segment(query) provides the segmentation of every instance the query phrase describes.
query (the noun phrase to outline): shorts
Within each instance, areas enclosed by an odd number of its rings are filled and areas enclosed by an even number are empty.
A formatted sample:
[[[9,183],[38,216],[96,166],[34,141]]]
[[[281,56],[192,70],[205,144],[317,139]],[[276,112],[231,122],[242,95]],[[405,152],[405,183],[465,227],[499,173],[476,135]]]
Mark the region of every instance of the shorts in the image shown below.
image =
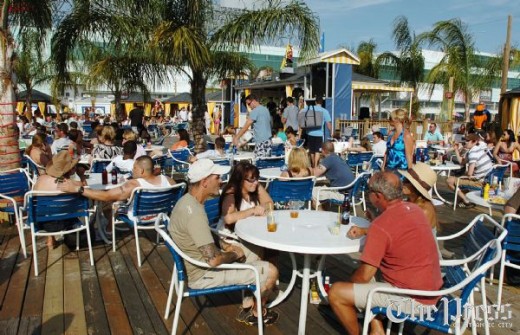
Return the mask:
[[[327,187],[314,187],[312,191],[312,199],[316,202],[317,200],[318,192],[321,188],[320,195],[320,201],[329,200],[335,200],[340,202],[344,202],[345,194],[339,192],[334,190],[326,190]]]
[[[400,310],[402,313],[409,314],[414,310],[416,314],[426,314],[429,307],[430,309],[435,305],[425,305],[405,295],[386,293],[375,293],[372,297],[371,308],[378,307],[390,308],[395,311]],[[361,310],[365,310],[367,305],[369,292],[376,287],[386,287],[390,288],[395,287],[389,283],[372,281],[372,282],[364,284],[353,284],[353,288],[355,304],[356,307]]]
[[[255,283],[255,276],[253,271],[244,269],[231,270],[229,269],[213,269],[205,272],[203,276],[194,282],[189,282],[189,287],[193,289],[200,289],[209,288],[217,286],[238,285],[246,285]],[[246,260],[246,264],[254,266],[258,270],[260,281],[260,289],[265,286],[268,278],[269,266],[269,262],[258,260],[250,262]]]
[[[484,183],[480,180],[470,179],[460,179],[459,182],[459,187],[469,186],[472,187],[482,188],[483,184]]]
[[[270,157],[271,155],[271,141],[269,140],[261,142],[255,144],[254,155],[257,157]]]
[[[322,136],[310,136],[310,134],[307,138],[307,146],[310,154],[312,154],[317,153],[321,151],[322,143],[323,145],[323,140]]]

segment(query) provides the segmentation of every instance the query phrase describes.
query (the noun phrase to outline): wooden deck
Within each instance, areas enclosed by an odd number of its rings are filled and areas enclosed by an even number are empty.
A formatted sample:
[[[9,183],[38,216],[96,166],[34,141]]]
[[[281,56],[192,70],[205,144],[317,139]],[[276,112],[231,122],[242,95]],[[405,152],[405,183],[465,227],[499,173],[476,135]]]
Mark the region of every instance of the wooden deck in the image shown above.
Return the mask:
[[[27,260],[23,257],[16,229],[4,222],[0,227],[0,334],[169,334],[171,330],[173,316],[166,320],[162,317],[164,312],[173,263],[164,245],[155,245],[155,234],[151,233],[139,237],[145,257],[142,267],[137,267],[134,237],[128,234],[118,242],[118,250],[114,254],[109,246],[97,243],[94,248],[95,266],[91,267],[89,263],[88,251],[70,252],[64,244],[48,252],[43,238],[38,243],[39,276],[35,278],[30,247]],[[212,295],[208,298],[193,298],[184,300],[178,334],[255,334],[257,329],[235,321],[241,294]],[[300,296],[299,283],[286,301],[276,307],[280,314],[280,319],[276,324],[265,328],[265,334],[297,334]],[[344,334],[343,330],[327,305],[309,305],[307,321],[307,334]],[[512,319],[502,323],[495,322],[491,331],[491,335],[516,334],[520,332],[519,289],[505,285],[504,303],[512,303]],[[358,255],[329,257],[326,264],[326,272],[331,278],[331,282],[347,279],[356,266]],[[458,210],[454,213],[450,207],[438,206],[439,214],[446,231],[456,231],[482,210]],[[289,281],[290,269],[289,257],[282,254],[280,260],[282,288]],[[496,285],[488,286],[488,296],[493,302],[496,297]],[[419,329],[407,328],[407,334],[419,334]],[[447,244],[448,249],[459,250],[459,246]]]

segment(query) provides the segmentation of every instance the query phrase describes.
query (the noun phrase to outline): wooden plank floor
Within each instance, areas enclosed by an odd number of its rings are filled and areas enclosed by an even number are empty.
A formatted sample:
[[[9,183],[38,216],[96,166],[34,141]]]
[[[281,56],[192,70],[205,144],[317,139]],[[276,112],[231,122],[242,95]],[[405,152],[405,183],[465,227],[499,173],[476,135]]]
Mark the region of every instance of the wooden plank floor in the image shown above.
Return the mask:
[[[143,234],[140,239],[144,262],[141,268],[137,267],[136,245],[133,236],[127,234],[118,241],[118,250],[114,254],[109,246],[97,243],[94,248],[95,267],[90,266],[88,250],[71,251],[63,244],[51,251],[47,250],[44,239],[38,241],[38,259],[40,276],[34,276],[32,251],[28,237],[28,259],[23,257],[16,229],[5,222],[0,227],[0,334],[78,334],[170,334],[173,316],[163,319],[173,263],[164,245],[155,245],[155,235],[151,233]],[[210,296],[206,298],[184,299],[178,334],[255,334],[257,329],[235,321],[241,298],[239,293]],[[297,334],[300,296],[299,281],[296,288],[286,301],[276,308],[280,314],[280,319],[276,324],[265,328],[265,334]],[[327,305],[309,305],[307,320],[307,334],[344,334],[343,330]],[[512,304],[512,319],[509,324],[495,322],[491,331],[493,335],[520,334],[520,289],[505,285],[504,302]],[[438,206],[438,213],[445,233],[458,231],[477,214],[484,211],[480,209],[454,211],[446,206]],[[325,271],[331,278],[331,282],[346,280],[357,265],[359,254],[328,257]],[[280,262],[282,288],[288,283],[290,274],[290,262],[287,255],[281,254]],[[494,302],[496,296],[496,285],[488,286],[488,298]],[[447,248],[460,253],[460,244],[448,244]],[[421,330],[406,327],[407,334],[419,334]],[[495,212],[497,218],[501,213]]]

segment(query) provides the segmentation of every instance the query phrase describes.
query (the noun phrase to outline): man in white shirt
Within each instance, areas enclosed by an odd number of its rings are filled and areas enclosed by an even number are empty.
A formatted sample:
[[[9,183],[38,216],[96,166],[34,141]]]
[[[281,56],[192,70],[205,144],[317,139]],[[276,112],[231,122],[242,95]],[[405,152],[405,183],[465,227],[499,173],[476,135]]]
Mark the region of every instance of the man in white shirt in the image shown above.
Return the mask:
[[[384,141],[382,133],[378,131],[377,131],[373,133],[373,143],[372,150],[374,154],[375,155],[380,156],[384,156],[386,152],[387,146],[386,142]]]
[[[188,115],[186,110],[184,107],[179,111],[178,116],[180,120],[180,122],[186,122],[188,119]]]
[[[57,152],[58,152],[68,147],[71,143],[71,142],[67,135],[68,135],[68,125],[65,123],[61,123],[57,126],[56,131],[57,139],[52,143],[51,147],[51,151],[54,156]]]
[[[128,141],[123,144],[123,155],[119,155],[113,158],[112,162],[106,167],[107,172],[111,172],[113,168],[117,168],[121,173],[127,174],[131,174],[134,164],[134,159],[137,149],[137,145],[135,141]]]

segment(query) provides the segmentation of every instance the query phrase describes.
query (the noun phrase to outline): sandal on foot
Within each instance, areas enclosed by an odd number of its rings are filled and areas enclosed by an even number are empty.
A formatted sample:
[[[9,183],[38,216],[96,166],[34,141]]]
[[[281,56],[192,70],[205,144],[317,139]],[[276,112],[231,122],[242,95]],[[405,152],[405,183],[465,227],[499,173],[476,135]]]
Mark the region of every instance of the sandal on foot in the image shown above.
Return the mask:
[[[277,312],[273,310],[264,309],[262,317],[264,326],[265,325],[269,325],[273,324],[278,320],[279,316],[278,312]],[[251,308],[251,310],[245,321],[248,325],[257,325],[258,323],[258,317],[253,314],[253,310]]]

